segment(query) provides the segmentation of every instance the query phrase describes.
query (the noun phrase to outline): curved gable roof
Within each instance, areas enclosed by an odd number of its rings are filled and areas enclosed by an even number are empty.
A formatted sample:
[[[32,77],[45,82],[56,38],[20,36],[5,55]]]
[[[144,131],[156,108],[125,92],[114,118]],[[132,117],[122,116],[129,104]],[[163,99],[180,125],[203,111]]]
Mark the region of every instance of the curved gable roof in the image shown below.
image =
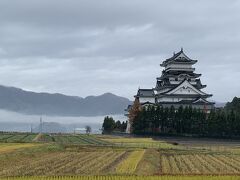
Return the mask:
[[[186,88],[185,89],[189,88],[191,89],[198,94],[203,95],[209,95],[199,90],[189,83],[188,80],[183,80],[183,82],[178,85],[178,86],[171,90],[166,93],[166,94],[170,95],[168,94],[174,94],[179,90],[182,88]]]
[[[162,61],[164,62],[160,65],[163,66],[167,64],[172,62],[177,63],[196,63],[197,61],[198,60],[193,60],[186,55],[183,51],[183,49],[180,49],[182,50],[175,54],[175,52],[172,57],[167,59],[164,61]]]

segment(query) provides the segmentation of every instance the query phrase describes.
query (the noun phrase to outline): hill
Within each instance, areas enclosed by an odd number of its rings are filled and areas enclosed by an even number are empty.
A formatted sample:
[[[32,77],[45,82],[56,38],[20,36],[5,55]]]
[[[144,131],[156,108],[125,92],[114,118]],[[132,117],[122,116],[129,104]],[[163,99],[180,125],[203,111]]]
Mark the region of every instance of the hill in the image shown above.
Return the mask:
[[[227,110],[233,110],[239,113],[240,113],[240,98],[236,97],[234,97],[232,101],[227,103],[225,107]]]
[[[131,103],[127,98],[121,97],[110,93],[106,93],[102,95],[98,96],[89,96],[85,98],[74,96],[69,96],[61,94],[39,93],[28,91],[13,87],[0,86],[0,109],[12,111],[20,113],[29,114],[68,116],[93,116],[113,114],[122,114],[127,105]]]

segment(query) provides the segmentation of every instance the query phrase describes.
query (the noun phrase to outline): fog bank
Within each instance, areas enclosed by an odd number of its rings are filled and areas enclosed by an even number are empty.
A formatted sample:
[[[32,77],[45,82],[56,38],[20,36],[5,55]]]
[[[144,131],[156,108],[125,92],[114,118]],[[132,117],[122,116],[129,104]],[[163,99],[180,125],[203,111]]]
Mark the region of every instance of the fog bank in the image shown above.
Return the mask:
[[[34,128],[38,126],[40,122],[41,117],[43,122],[55,122],[60,124],[64,127],[66,128],[67,132],[73,132],[75,127],[76,128],[83,128],[87,125],[91,126],[94,133],[99,133],[105,116],[84,117],[82,116],[78,117],[74,117],[48,116],[30,115],[26,115],[18,113],[2,110],[0,110],[0,131],[14,131],[25,132],[29,132],[31,131],[31,127]],[[126,120],[126,116],[125,118],[124,115],[108,115],[111,116],[116,120],[120,120],[121,121]]]

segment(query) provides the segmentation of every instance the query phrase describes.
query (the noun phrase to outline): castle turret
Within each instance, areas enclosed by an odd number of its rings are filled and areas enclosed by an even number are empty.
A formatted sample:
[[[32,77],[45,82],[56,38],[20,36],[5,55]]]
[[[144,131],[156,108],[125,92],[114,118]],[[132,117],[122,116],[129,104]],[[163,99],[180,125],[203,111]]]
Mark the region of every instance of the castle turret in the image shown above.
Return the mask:
[[[195,68],[191,67],[198,61],[189,58],[183,51],[183,49],[177,53],[174,53],[172,57],[164,61],[160,66],[164,67],[161,77],[158,77],[157,80],[156,87],[154,88],[156,101],[159,104],[163,106],[170,106],[174,105],[176,109],[177,108],[182,105],[182,106],[191,105],[191,106],[199,109],[203,109],[208,111],[213,108],[214,103],[207,101],[207,99],[213,95],[211,94],[207,94],[201,90],[207,86],[202,84],[200,78],[201,74],[195,73]]]

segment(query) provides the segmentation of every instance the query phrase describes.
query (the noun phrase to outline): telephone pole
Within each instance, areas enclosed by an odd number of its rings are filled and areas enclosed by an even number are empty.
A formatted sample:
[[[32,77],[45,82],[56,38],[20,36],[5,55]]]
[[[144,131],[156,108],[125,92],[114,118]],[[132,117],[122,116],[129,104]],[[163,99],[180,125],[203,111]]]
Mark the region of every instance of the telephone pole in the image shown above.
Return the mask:
[[[43,124],[42,121],[42,115],[40,118],[40,133],[42,133]]]

